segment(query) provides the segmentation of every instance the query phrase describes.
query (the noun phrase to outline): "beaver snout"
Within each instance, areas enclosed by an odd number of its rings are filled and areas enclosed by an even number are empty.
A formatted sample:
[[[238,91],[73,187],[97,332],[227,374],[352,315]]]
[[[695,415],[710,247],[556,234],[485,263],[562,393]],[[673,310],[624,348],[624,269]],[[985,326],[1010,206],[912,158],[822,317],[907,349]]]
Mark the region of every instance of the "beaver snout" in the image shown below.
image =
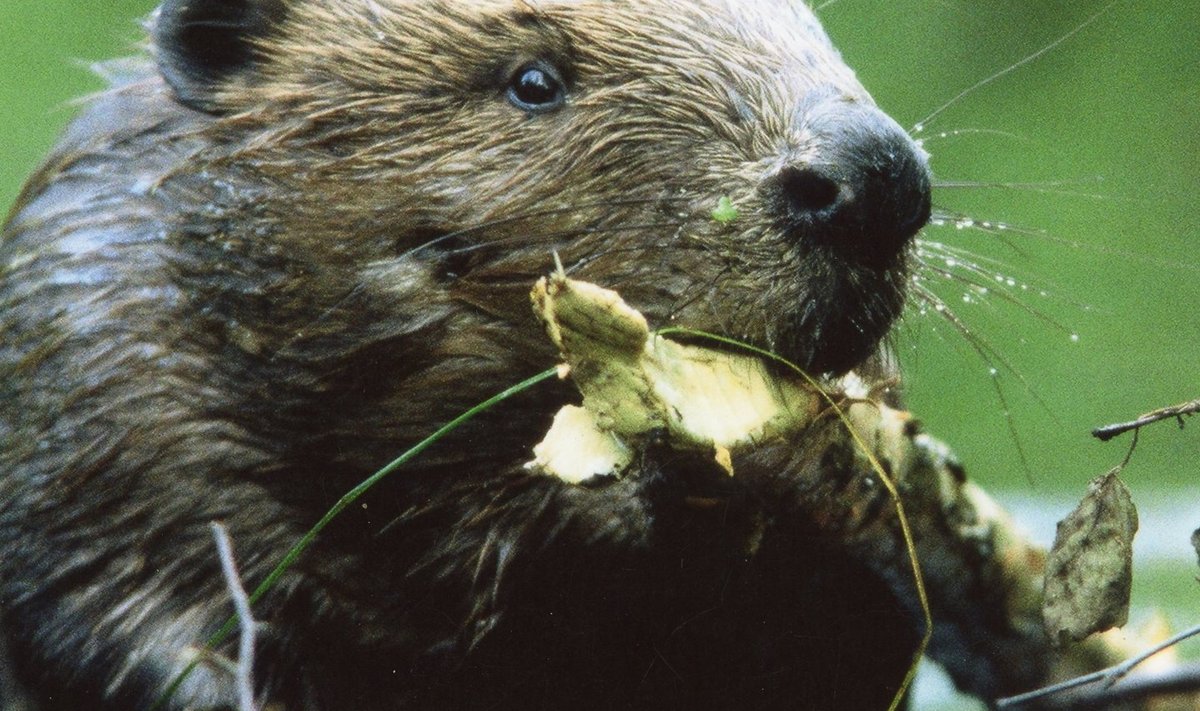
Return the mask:
[[[825,249],[850,262],[884,270],[894,264],[911,238],[928,221],[930,213],[930,176],[925,154],[895,121],[874,106],[830,99],[820,103],[801,115],[800,133],[804,143],[794,158],[767,181],[768,199],[779,216],[785,231],[804,247]]]

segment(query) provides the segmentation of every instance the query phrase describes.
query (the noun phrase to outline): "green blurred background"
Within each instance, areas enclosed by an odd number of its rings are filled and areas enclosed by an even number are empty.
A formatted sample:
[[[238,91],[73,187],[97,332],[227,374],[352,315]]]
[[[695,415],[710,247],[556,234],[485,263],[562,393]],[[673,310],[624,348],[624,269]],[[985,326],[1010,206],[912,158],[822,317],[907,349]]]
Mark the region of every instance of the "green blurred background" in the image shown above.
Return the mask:
[[[1089,428],[1200,396],[1200,259],[1195,252],[1200,224],[1200,3],[1188,0],[1107,3],[1091,0],[835,0],[819,12],[836,43],[882,106],[910,128],[966,88],[1033,54],[1101,13],[1061,45],[951,105],[921,132],[939,180],[950,184],[935,193],[936,206],[980,220],[1002,221],[1014,227],[1002,238],[975,229],[929,228],[925,237],[969,251],[990,277],[1012,278],[1018,285],[1016,306],[993,294],[983,299],[950,279],[933,286],[973,336],[995,352],[998,377],[950,322],[936,314],[910,313],[896,340],[905,367],[909,404],[932,431],[953,445],[975,478],[1017,511],[1038,539],[1050,540],[1055,519],[1063,515],[1091,478],[1120,462],[1129,440],[1102,445],[1088,436]],[[3,0],[0,9],[0,204],[7,205],[72,112],[69,101],[101,87],[86,67],[92,61],[130,53],[141,39],[136,19],[151,10],[152,0]],[[1199,418],[1182,433],[1168,423],[1145,431],[1126,478],[1142,511],[1135,603],[1141,620],[1152,606],[1165,610],[1176,626],[1199,622],[1195,560],[1187,536],[1200,522],[1195,483],[1200,465]],[[1017,437],[1011,436],[1004,410],[1009,409]]]

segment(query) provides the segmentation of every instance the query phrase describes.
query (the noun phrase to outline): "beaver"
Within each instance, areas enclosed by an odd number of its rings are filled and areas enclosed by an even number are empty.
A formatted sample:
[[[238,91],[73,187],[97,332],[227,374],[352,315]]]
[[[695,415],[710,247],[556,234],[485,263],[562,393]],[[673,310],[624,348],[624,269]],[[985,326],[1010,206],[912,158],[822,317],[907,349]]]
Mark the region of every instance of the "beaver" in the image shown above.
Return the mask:
[[[707,330],[772,350],[815,374],[836,374],[883,359],[885,337],[905,302],[912,239],[930,216],[927,156],[871,100],[805,5],[789,0],[491,0],[420,2],[413,0],[166,0],[149,20],[149,57],[121,63],[17,199],[0,241],[0,597],[13,671],[44,709],[148,709],[189,665],[195,667],[164,704],[176,710],[236,707],[231,643],[200,651],[232,611],[209,525],[224,522],[245,584],[254,587],[339,496],[406,447],[485,398],[556,362],[527,303],[530,285],[560,258],[568,274],[615,289],[654,323]],[[646,453],[631,475],[585,488],[523,469],[556,409],[575,397],[566,383],[533,389],[456,430],[337,519],[258,603],[253,685],[262,702],[279,709],[540,708],[886,708],[918,643],[912,612],[874,573],[820,537],[784,493],[805,462],[726,478],[663,446]],[[713,207],[727,195],[738,217],[714,221]],[[719,504],[693,507],[697,493]]]

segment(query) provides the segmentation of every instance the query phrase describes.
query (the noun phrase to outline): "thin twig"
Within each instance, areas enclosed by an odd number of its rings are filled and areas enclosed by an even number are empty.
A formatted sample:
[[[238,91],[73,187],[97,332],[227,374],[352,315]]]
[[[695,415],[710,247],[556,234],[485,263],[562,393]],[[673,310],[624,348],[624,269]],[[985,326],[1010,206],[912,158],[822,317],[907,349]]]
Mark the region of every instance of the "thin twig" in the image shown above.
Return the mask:
[[[227,587],[234,604],[239,623],[240,632],[238,657],[236,669],[236,682],[239,700],[238,711],[258,711],[253,692],[253,670],[255,650],[256,623],[253,617],[249,597],[244,588],[236,568],[231,541],[225,526],[218,522],[211,522],[210,526],[213,533]]]
[[[1078,687],[1099,682],[1104,682],[1103,688],[1110,688],[1136,667],[1154,655],[1192,637],[1200,635],[1200,624],[1188,630],[1179,633],[1139,654],[1116,665],[1037,690],[1014,696],[996,700],[996,708],[1012,708]]]
[[[1131,430],[1137,430],[1144,426],[1168,419],[1176,419],[1182,429],[1184,422],[1184,416],[1189,416],[1200,412],[1200,398],[1170,407],[1162,408],[1142,415],[1133,421],[1108,425],[1096,428],[1092,431],[1092,435],[1102,441],[1108,441],[1115,437]]]
[[[1200,663],[1189,663],[1158,670],[1134,672],[1112,688],[1095,688],[1079,689],[1069,694],[1068,706],[1072,709],[1118,708],[1118,704],[1135,704],[1142,702],[1137,708],[1158,708],[1150,701],[1170,696],[1183,696],[1192,702],[1200,688]]]

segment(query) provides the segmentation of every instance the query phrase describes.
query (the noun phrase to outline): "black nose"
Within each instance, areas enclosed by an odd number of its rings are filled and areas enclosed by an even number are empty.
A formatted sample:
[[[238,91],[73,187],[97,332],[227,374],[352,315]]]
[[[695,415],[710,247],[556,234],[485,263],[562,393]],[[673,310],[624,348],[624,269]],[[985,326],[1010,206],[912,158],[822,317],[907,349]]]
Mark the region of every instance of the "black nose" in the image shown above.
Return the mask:
[[[847,261],[882,268],[894,263],[912,237],[928,221],[930,213],[930,177],[924,153],[892,119],[873,106],[828,99],[804,113],[801,129],[809,141],[795,158],[767,181],[766,187],[771,202],[786,231],[804,245],[826,248]]]

